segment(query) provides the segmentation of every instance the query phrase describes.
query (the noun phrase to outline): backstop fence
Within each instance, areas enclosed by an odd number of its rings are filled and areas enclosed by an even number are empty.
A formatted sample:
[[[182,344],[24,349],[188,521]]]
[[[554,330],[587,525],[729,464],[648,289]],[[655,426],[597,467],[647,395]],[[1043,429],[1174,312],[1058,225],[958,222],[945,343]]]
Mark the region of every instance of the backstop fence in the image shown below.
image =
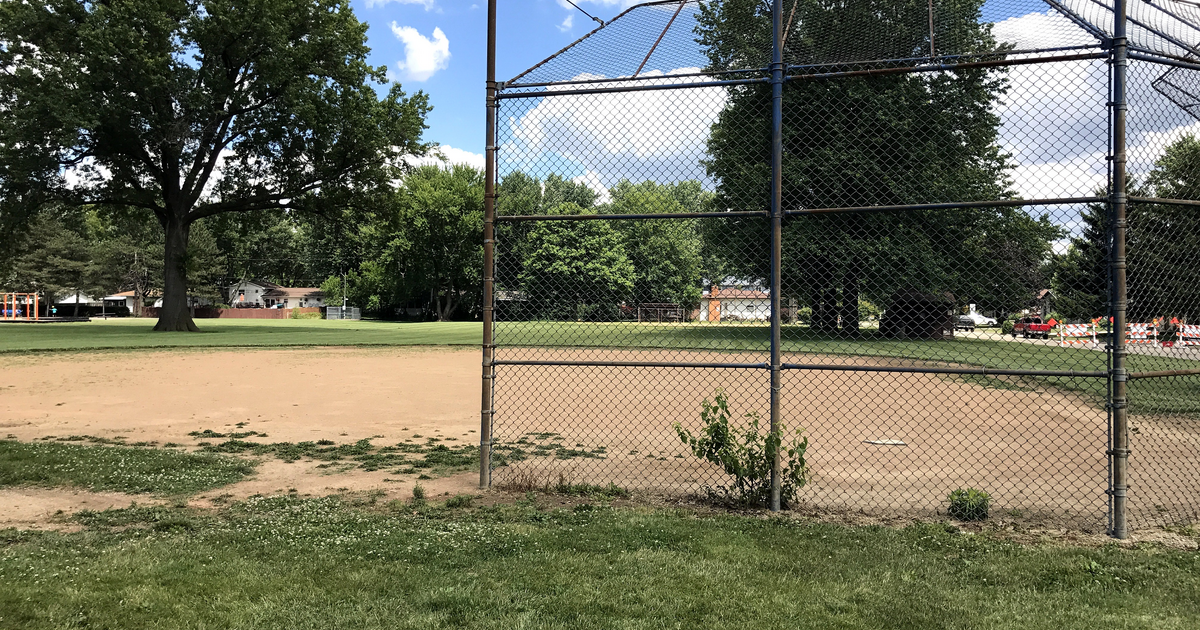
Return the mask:
[[[951,491],[968,488],[988,493],[992,517],[1048,520],[1125,537],[1131,528],[1196,521],[1200,508],[1200,138],[1200,5],[1174,0],[673,0],[637,5],[510,81],[495,82],[494,54],[489,58],[481,484],[611,483],[663,493],[741,495],[770,505],[928,516],[946,512]]]

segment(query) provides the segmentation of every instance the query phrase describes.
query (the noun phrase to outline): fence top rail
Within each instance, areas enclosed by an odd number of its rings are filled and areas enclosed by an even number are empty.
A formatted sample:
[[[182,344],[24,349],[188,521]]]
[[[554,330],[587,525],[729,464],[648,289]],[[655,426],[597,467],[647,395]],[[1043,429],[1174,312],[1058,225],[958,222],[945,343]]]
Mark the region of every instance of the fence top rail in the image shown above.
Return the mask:
[[[863,20],[861,3],[794,5],[785,14],[781,58],[789,73],[821,72],[830,68],[909,65],[954,66],[965,60],[1003,57],[1006,64],[1024,57],[1043,57],[1062,52],[1111,49],[1114,36],[1114,0],[989,0],[981,6],[936,0],[920,10],[900,11],[878,20]],[[694,0],[657,0],[628,7],[607,22],[593,17],[600,25],[497,87],[503,90],[534,90],[547,87],[646,81],[694,81],[697,77],[765,72],[772,62],[771,40],[762,34],[772,21],[767,13],[745,14],[723,11],[721,4]],[[1182,62],[1193,61],[1199,51],[1200,17],[1193,6],[1167,0],[1126,2],[1129,49]],[[746,34],[733,51],[713,49],[711,40],[723,25],[732,25]],[[983,39],[965,24],[992,25],[991,39]],[[925,46],[906,39],[926,28],[930,35]],[[1033,22],[1015,23],[1014,18],[1037,16]]]
[[[1001,66],[1059,62],[1106,56],[1101,45],[1093,44],[995,51],[926,57],[911,57],[852,62],[835,62],[785,65],[788,78],[802,78],[808,76],[843,76],[848,73],[865,72],[915,72],[948,71],[976,67],[980,64]],[[635,84],[670,84],[674,87],[688,87],[688,79],[745,75],[760,75],[766,78],[770,73],[770,67],[717,70],[713,69],[650,75],[632,76],[573,78],[559,81],[519,82],[515,80],[498,84],[499,93],[515,91],[525,96],[546,95],[545,92],[528,92],[535,89],[573,86]],[[1073,51],[1095,51],[1082,55],[1046,55]]]

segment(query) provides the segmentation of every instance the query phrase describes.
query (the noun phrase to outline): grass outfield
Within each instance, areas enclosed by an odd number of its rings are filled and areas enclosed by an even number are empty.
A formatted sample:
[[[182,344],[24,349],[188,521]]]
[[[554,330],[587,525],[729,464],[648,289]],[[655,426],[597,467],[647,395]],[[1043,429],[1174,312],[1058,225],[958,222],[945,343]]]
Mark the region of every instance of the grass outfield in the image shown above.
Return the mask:
[[[466,499],[453,500],[454,508],[419,503],[351,506],[343,500],[275,497],[249,500],[212,514],[165,506],[81,514],[82,532],[0,531],[0,627],[13,628],[499,628],[990,628],[1129,628],[1178,629],[1200,627],[1200,554],[1157,547],[1088,549],[1047,544],[1027,546],[938,524],[914,525],[906,528],[848,527],[782,519],[609,508],[584,502],[571,510],[538,507],[538,497],[513,506],[472,507]]]
[[[466,345],[479,345],[482,341],[482,325],[476,322],[424,323],[407,323],[364,321],[217,319],[197,319],[200,333],[158,333],[151,330],[156,320],[141,318],[122,318],[79,323],[33,324],[0,324],[0,353],[75,350],[125,350],[159,348],[219,347],[342,346]]]

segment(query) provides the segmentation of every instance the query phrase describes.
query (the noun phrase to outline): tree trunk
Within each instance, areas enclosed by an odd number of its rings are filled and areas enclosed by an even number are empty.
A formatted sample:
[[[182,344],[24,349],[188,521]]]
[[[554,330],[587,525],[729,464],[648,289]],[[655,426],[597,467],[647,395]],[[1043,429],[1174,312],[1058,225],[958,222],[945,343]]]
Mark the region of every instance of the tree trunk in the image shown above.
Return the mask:
[[[75,294],[75,301],[73,309],[73,317],[79,317],[79,304],[80,294],[78,289]]]
[[[841,325],[843,335],[853,338],[859,337],[859,285],[857,261],[853,261],[847,268],[843,275],[841,291]]]
[[[812,330],[828,334],[835,334],[837,330],[837,296],[833,272],[829,259],[821,255],[810,257],[809,270],[811,286]]]
[[[198,329],[188,311],[186,279],[186,257],[190,226],[172,214],[164,226],[165,233],[163,302],[154,331],[198,332]]]

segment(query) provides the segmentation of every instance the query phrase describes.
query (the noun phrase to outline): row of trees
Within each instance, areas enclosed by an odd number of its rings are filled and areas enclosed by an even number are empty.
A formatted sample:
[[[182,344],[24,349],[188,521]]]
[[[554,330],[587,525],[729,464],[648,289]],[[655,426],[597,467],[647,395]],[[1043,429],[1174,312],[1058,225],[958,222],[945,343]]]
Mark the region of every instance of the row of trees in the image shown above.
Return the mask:
[[[1200,265],[1197,261],[1200,239],[1200,215],[1194,207],[1148,203],[1130,203],[1127,209],[1127,276],[1129,321],[1149,321],[1157,317],[1183,318],[1191,322],[1200,321]],[[1067,253],[1053,259],[1050,265],[1056,297],[1056,310],[1068,319],[1087,320],[1107,312],[1109,284],[1109,219],[1107,205],[1092,205],[1082,214],[1080,234],[1072,238]],[[1200,199],[1200,140],[1189,135],[1170,145],[1144,180],[1130,183],[1130,197],[1194,200]]]
[[[386,70],[366,65],[365,28],[344,0],[124,0],[0,3],[0,282],[10,289],[102,293],[121,288],[164,296],[159,330],[195,330],[186,308],[188,294],[215,296],[221,280],[259,277],[285,284],[318,284],[381,316],[414,312],[440,319],[479,316],[483,185],[474,169],[408,166],[432,147],[422,139],[429,100],[386,83]],[[1031,294],[1052,283],[1077,315],[1101,313],[1104,216],[1093,208],[1066,256],[1055,257],[1051,244],[1066,234],[1049,219],[1012,207],[807,216],[786,222],[782,271],[787,303],[809,309],[815,329],[856,334],[861,299],[885,306],[896,293],[946,294],[1001,314],[1028,306]],[[1009,86],[1003,68],[789,81],[784,91],[783,210],[1013,198],[1010,157],[1001,152],[997,104]],[[732,278],[759,284],[770,274],[766,221],[733,218],[713,220],[550,221],[500,226],[497,282],[511,306],[527,317],[612,318],[623,303],[656,302],[695,308],[703,283]],[[603,192],[562,177],[509,173],[500,184],[500,214],[659,213],[768,209],[771,91],[764,83],[731,87],[708,142],[705,166],[714,190],[695,183],[622,182]],[[907,58],[931,45],[926,8],[918,3],[872,0],[841,5],[802,1],[790,8],[786,58],[821,63],[870,58]],[[1172,304],[1194,304],[1194,273],[1181,268],[1196,228],[1186,210],[1136,205],[1131,208],[1130,273],[1135,308],[1168,315]],[[761,66],[772,35],[768,5],[754,0],[702,3],[696,33],[713,73]],[[989,24],[980,20],[981,0],[962,0],[937,21],[936,41],[964,54],[999,50]],[[1141,187],[1146,194],[1198,198],[1195,141],[1189,139],[1171,148]],[[881,35],[852,42],[836,35],[850,26]]]

